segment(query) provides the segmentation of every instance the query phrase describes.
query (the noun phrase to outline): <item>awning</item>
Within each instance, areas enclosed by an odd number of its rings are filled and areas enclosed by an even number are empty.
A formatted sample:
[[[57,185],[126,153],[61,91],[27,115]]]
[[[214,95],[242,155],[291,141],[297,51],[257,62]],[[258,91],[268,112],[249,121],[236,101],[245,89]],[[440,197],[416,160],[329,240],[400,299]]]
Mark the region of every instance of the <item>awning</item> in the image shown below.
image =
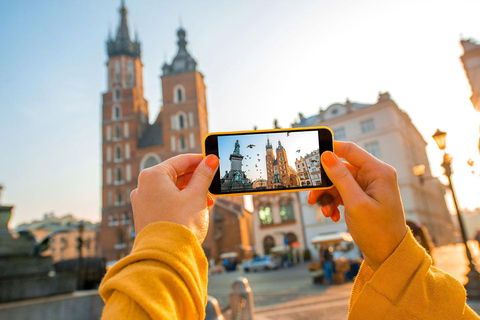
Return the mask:
[[[224,253],[220,254],[219,258],[222,259],[236,258],[239,255],[235,252],[226,252],[228,253]]]
[[[337,243],[345,241],[349,242],[353,242],[353,240],[350,234],[346,232],[338,232],[334,233],[331,233],[321,234],[312,238],[310,242],[313,244],[330,244]]]
[[[282,253],[288,251],[288,247],[284,246],[275,246],[270,249],[270,253]]]

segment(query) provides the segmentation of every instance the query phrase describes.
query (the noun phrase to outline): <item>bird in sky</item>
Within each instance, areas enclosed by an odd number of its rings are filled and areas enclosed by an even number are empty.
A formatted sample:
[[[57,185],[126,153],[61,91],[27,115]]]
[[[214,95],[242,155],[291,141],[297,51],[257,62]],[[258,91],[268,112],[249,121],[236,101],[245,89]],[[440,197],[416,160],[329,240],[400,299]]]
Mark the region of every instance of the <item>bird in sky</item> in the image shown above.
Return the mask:
[[[298,153],[300,153],[300,149],[299,149],[295,151]]]
[[[260,154],[257,154],[257,156],[260,156]]]
[[[258,167],[258,165],[255,165],[255,167]]]
[[[291,136],[290,135],[290,132],[287,132],[287,137]]]
[[[249,144],[251,145],[246,146],[246,148],[252,148],[256,146],[253,144]]]
[[[257,158],[258,162],[262,161],[259,159],[258,159]]]

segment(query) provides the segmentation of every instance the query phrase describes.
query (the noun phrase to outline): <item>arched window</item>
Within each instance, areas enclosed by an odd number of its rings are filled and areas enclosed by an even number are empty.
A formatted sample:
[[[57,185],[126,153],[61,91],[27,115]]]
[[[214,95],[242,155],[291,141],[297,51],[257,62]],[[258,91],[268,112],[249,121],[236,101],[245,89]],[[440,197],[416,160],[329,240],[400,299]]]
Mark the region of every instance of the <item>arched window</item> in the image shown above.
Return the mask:
[[[270,253],[270,250],[275,246],[275,242],[273,238],[274,237],[268,236],[266,238],[265,236],[263,243],[264,249],[264,253],[265,255]]]
[[[280,213],[282,221],[282,222],[287,221],[294,221],[295,219],[293,205],[293,201],[294,200],[290,199],[289,200],[280,204]]]
[[[120,63],[121,62],[117,61],[115,63],[114,73],[115,77],[115,82],[120,82]]]
[[[113,120],[117,120],[120,119],[121,115],[121,113],[120,106],[114,106],[112,116]]]
[[[115,160],[117,161],[121,161],[122,159],[122,149],[120,145],[117,145],[115,148]]]
[[[174,89],[174,103],[181,103],[185,101],[185,90],[183,86],[179,85],[176,85]]]
[[[116,182],[120,182],[123,181],[123,176],[121,167],[117,167],[116,169],[116,173],[115,178],[116,176]]]
[[[111,156],[111,147],[107,147],[106,152],[106,162],[111,162],[112,157]]]
[[[180,150],[182,151],[186,150],[187,146],[186,145],[186,141],[184,136],[182,136],[184,135],[180,136],[180,141],[179,139],[180,145]]]
[[[106,140],[109,141],[111,140],[111,128],[112,127],[108,126],[106,128]]]
[[[121,137],[121,132],[120,125],[116,125],[115,128],[115,137],[116,139],[120,139]]]
[[[122,194],[123,193],[119,192],[117,194],[116,200],[116,204],[119,205],[123,204],[123,199]]]
[[[133,84],[133,74],[134,72],[133,63],[132,61],[128,61],[127,71],[128,77],[128,82],[129,84]]]
[[[154,166],[158,164],[157,160],[153,157],[149,157],[145,162],[145,168],[148,168]]]
[[[118,88],[114,90],[114,101],[119,101],[121,97],[120,94],[120,88],[119,90]]]
[[[183,115],[181,113],[178,117],[179,125],[179,129],[184,129],[185,127],[185,120]]]
[[[259,216],[261,224],[262,225],[268,225],[273,224],[273,217],[271,208],[270,204],[268,204],[265,206],[261,205],[259,208]]]
[[[161,161],[160,157],[157,154],[153,153],[147,153],[142,159],[140,165],[140,171],[153,166],[159,164]]]

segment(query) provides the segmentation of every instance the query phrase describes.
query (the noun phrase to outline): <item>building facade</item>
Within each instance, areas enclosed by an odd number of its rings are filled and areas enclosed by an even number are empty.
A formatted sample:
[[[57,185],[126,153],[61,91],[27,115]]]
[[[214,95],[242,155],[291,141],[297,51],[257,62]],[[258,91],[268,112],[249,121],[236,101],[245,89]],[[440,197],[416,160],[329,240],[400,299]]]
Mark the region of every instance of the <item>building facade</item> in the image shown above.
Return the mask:
[[[293,127],[329,126],[333,131],[335,140],[346,140],[354,142],[379,159],[393,166],[397,172],[400,191],[407,221],[426,226],[436,244],[441,245],[447,244],[453,241],[454,230],[450,214],[447,208],[445,200],[445,187],[436,179],[432,179],[429,163],[425,149],[426,142],[411,121],[408,115],[400,109],[387,92],[379,95],[377,102],[373,104],[366,104],[352,103],[347,100],[344,104],[336,103],[310,117],[305,117],[300,113],[300,119]],[[305,234],[312,253],[316,254],[316,250],[308,241],[317,235],[331,232],[346,231],[343,207],[340,208],[342,215],[340,223],[334,223],[329,219],[324,218],[320,206],[312,206],[307,203],[308,192],[299,192],[305,226]],[[427,179],[419,179],[413,172],[413,167],[420,164],[425,165]]]
[[[102,118],[102,215],[100,238],[100,253],[109,261],[120,259],[130,252],[134,238],[134,224],[129,194],[137,186],[137,178],[141,170],[155,165],[173,156],[183,153],[202,153],[202,138],[208,133],[208,117],[206,97],[206,88],[203,75],[197,69],[197,63],[187,50],[186,31],[182,28],[177,29],[177,53],[171,62],[163,64],[160,78],[163,97],[163,105],[153,124],[149,124],[149,114],[148,103],[144,96],[143,83],[143,64],[141,58],[141,45],[137,37],[131,39],[127,21],[127,10],[123,3],[120,9],[120,22],[115,37],[109,36],[106,44],[108,57],[107,65],[107,91],[103,93]]]
[[[480,112],[480,45],[471,39],[467,39],[460,42],[464,50],[461,60],[468,80],[470,85],[472,94],[470,99],[475,110]],[[480,153],[480,139],[479,137],[478,148]]]
[[[299,253],[302,253],[305,248],[305,241],[301,211],[301,206],[297,193],[281,193],[258,195],[253,195],[254,212],[253,217],[254,249],[256,254],[262,255],[269,254],[273,251],[281,252],[290,250],[293,247],[297,248]]]

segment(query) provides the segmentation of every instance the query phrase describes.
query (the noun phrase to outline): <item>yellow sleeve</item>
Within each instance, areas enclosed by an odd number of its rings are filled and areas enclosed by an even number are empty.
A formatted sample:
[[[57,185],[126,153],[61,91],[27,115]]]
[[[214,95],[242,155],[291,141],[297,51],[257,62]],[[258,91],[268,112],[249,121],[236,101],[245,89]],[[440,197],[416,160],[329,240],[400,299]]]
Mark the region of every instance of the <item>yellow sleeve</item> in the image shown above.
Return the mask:
[[[208,267],[206,258],[198,241],[192,232],[187,228],[177,224],[165,222],[158,222],[148,226],[137,235],[131,254],[119,261],[108,271],[99,288],[99,292],[105,303],[102,319],[204,319],[207,299],[207,273]]]
[[[423,248],[419,246],[409,230],[401,243],[386,261],[381,266],[375,273],[365,262],[361,267],[352,290],[349,307],[349,319],[433,319],[437,320],[444,319],[480,319],[476,313],[466,305],[466,293],[462,284],[448,274],[433,266],[432,261]]]

